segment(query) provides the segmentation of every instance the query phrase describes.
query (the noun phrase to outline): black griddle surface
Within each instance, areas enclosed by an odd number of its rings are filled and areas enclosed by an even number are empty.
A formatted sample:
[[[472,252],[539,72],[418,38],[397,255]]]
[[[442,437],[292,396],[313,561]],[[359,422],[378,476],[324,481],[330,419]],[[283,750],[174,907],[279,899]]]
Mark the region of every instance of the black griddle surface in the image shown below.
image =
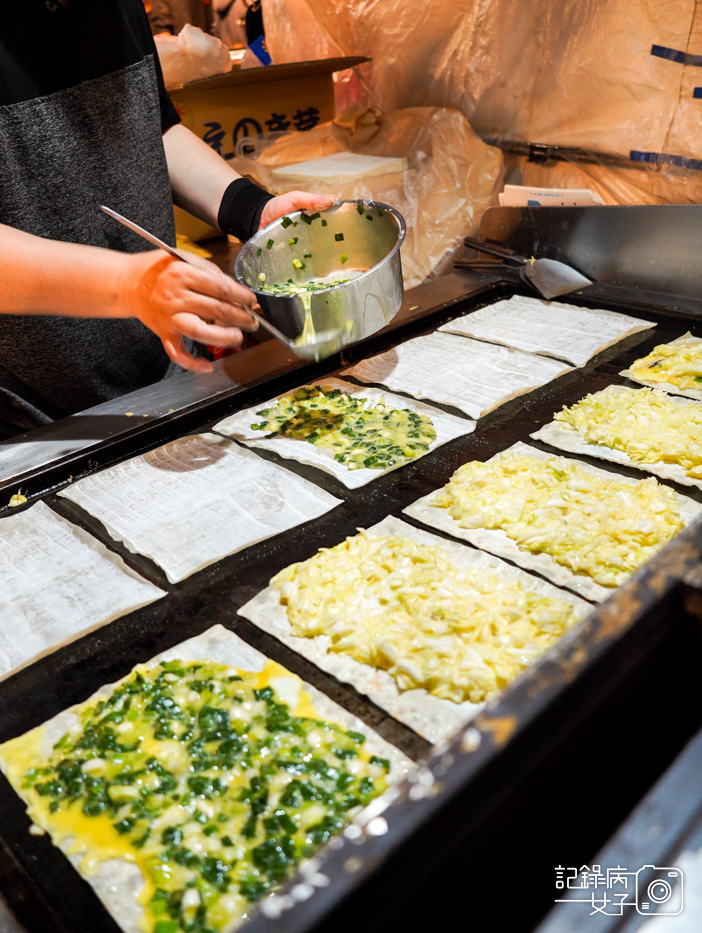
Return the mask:
[[[549,450],[529,437],[562,407],[611,384],[628,384],[618,373],[656,345],[678,337],[687,330],[702,337],[702,324],[638,309],[626,310],[659,324],[655,329],[632,336],[598,355],[589,364],[502,406],[479,421],[475,432],[444,445],[436,451],[357,490],[348,490],[328,474],[267,452],[264,456],[311,480],[343,500],[342,505],[318,519],[231,556],[176,585],[169,584],[158,566],[113,541],[99,522],[68,501],[49,494],[45,499],[51,507],[91,532],[146,577],[167,591],[167,596],[150,606],[132,613],[39,660],[0,683],[0,743],[25,732],[69,706],[85,699],[100,687],[127,674],[137,664],[219,622],[267,655],[319,688],[416,760],[429,751],[429,744],[356,692],[240,617],[236,611],[264,587],[275,573],[294,561],[306,560],[321,547],[331,546],[391,514],[419,527],[401,509],[446,483],[458,466],[472,459],[484,460],[520,440]],[[119,929],[88,886],[46,836],[31,836],[24,806],[4,777],[0,777],[0,886],[31,933],[116,933]],[[612,473],[640,478],[646,474],[592,458],[578,457]],[[702,502],[701,490],[669,484],[683,494]],[[470,308],[456,304],[443,320],[454,318]],[[254,404],[270,399],[263,386]],[[199,427],[202,432],[213,427],[210,420]],[[249,398],[231,411],[253,404]],[[332,373],[320,373],[317,382]]]

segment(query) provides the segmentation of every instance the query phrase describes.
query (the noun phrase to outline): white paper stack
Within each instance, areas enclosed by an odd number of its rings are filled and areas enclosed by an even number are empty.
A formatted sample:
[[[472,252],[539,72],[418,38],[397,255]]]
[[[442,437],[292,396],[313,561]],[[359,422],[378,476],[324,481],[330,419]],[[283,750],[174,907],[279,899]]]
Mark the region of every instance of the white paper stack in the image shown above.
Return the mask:
[[[99,519],[113,538],[123,542],[131,550],[153,559],[164,570],[169,581],[175,583],[226,556],[326,513],[340,501],[316,486],[231,441],[209,434],[184,437],[157,449],[86,478],[60,493]]]
[[[604,202],[600,195],[589,189],[561,188],[542,188],[514,185],[505,185],[503,191],[499,195],[499,206],[517,207],[560,206],[586,206],[603,205]]]
[[[473,418],[479,418],[506,402],[553,380],[571,369],[563,364],[534,354],[438,332],[405,342],[385,353],[363,361],[343,372],[363,382],[376,383],[421,399],[425,398],[457,408]]]
[[[623,314],[606,310],[585,308],[558,302],[549,302],[535,298],[516,295],[477,310],[442,326],[440,331],[467,336],[567,361],[581,367],[593,356],[630,335],[654,327],[653,323]]]
[[[42,502],[38,502],[31,509],[0,518],[0,677],[112,620],[161,598],[165,593],[130,569],[119,556],[111,552],[89,534],[56,514]]]
[[[346,152],[340,152],[316,159],[271,169],[276,180],[331,179],[339,177],[363,178],[402,172],[408,168],[408,160],[401,157],[387,157],[366,155]]]

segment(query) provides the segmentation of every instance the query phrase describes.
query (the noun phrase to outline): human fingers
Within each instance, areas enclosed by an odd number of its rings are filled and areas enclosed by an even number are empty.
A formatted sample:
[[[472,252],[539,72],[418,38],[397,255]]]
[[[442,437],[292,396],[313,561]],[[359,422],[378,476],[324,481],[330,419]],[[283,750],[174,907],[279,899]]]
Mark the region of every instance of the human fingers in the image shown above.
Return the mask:
[[[255,295],[247,288],[241,285],[234,279],[226,275],[215,265],[197,257],[199,261],[198,266],[187,264],[176,264],[169,270],[171,275],[184,286],[192,291],[226,302],[244,307],[251,306],[255,303]]]
[[[326,210],[333,206],[337,200],[336,196],[324,195],[317,195],[307,192],[293,191],[272,199],[265,204],[261,217],[260,228],[264,227],[288,213],[297,210],[304,210],[321,211]]]
[[[195,315],[207,322],[252,332],[258,329],[258,322],[248,313],[249,309],[194,292],[189,292],[178,301],[171,303],[168,310],[171,317],[183,313]]]
[[[162,343],[165,351],[171,360],[185,369],[195,372],[202,373],[209,373],[213,371],[213,367],[211,362],[203,358],[196,357],[186,351],[182,343],[182,338],[177,335],[167,337],[162,337]]]
[[[237,347],[241,345],[243,338],[241,330],[235,327],[226,327],[208,323],[197,316],[189,313],[178,313],[171,318],[171,325],[181,334],[203,344],[221,347]]]
[[[174,262],[163,271],[155,291],[155,295],[162,314],[169,316],[181,312],[188,312],[223,325],[239,327],[249,331],[255,331],[259,325],[248,313],[248,307],[255,304],[255,297],[252,292],[225,276],[212,264],[200,259],[198,267],[189,266],[184,263]]]

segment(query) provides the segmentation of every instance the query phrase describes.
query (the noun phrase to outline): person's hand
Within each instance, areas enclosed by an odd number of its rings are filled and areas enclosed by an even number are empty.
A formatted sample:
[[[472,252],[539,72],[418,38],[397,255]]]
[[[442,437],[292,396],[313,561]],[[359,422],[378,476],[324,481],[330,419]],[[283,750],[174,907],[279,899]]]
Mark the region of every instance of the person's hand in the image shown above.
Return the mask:
[[[177,260],[159,249],[148,252],[125,255],[126,268],[122,278],[121,298],[129,313],[138,319],[159,337],[170,359],[184,368],[197,372],[211,372],[213,366],[208,360],[194,357],[184,349],[182,337],[186,336],[204,344],[219,347],[238,347],[243,340],[241,330],[254,331],[259,326],[246,310],[256,304],[254,294],[223,273],[215,264],[194,255],[188,257],[196,265]]]
[[[312,194],[307,192],[295,191],[276,197],[266,203],[261,216],[260,229],[287,214],[296,210],[319,211],[326,210],[334,205],[337,199],[333,196]]]

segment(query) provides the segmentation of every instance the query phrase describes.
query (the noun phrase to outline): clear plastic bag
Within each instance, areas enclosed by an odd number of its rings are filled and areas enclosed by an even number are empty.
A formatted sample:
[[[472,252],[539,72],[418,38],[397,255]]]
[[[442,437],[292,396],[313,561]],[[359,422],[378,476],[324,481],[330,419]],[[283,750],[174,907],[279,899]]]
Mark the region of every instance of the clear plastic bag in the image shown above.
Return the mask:
[[[361,54],[373,60],[341,75],[337,100],[342,107],[353,101],[389,111],[410,106],[440,106],[458,108],[481,138],[502,144],[512,141],[583,149],[583,158],[570,164],[534,165],[508,156],[515,176],[511,181],[558,186],[568,183],[597,189],[607,203],[699,202],[702,179],[700,140],[702,133],[702,5],[694,0],[498,0],[433,0],[425,5],[398,0],[369,3],[364,0],[262,0],[268,45],[274,62]]]
[[[166,87],[175,87],[196,80],[231,71],[232,65],[228,49],[220,40],[187,23],[176,37],[163,34],[154,36]]]
[[[322,194],[332,194],[339,198],[366,198],[382,201],[393,206],[404,215],[408,230],[402,253],[405,287],[412,287],[438,273],[446,266],[465,235],[476,233],[480,215],[488,204],[495,203],[501,180],[503,159],[500,150],[483,144],[459,111],[442,108],[409,108],[378,116],[365,109],[357,107],[342,114],[332,123],[323,124],[307,132],[290,134],[263,148],[256,159],[237,159],[230,163],[237,171],[253,177],[274,193],[279,194],[301,187],[299,182],[279,180],[271,173],[274,167],[301,162],[344,151],[368,155],[406,158],[409,166],[405,171],[359,178],[341,177],[319,180],[305,187]]]

